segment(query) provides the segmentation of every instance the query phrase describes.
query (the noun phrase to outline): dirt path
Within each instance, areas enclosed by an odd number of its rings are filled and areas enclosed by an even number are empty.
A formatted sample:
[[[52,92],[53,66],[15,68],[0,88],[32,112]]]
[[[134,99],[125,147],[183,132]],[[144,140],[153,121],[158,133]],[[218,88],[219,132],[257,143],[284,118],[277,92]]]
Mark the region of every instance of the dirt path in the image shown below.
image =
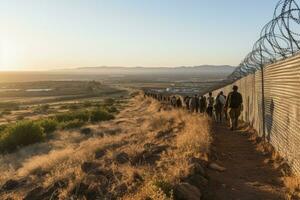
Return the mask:
[[[217,172],[209,169],[210,184],[209,187],[209,193],[207,199],[216,200],[277,200],[284,199],[284,188],[280,180],[280,172],[275,170],[271,165],[263,162],[268,158],[256,150],[255,145],[252,141],[249,141],[249,136],[246,132],[240,131],[230,132],[225,126],[219,125],[215,125],[215,132],[213,148],[216,161],[227,169],[225,172]]]

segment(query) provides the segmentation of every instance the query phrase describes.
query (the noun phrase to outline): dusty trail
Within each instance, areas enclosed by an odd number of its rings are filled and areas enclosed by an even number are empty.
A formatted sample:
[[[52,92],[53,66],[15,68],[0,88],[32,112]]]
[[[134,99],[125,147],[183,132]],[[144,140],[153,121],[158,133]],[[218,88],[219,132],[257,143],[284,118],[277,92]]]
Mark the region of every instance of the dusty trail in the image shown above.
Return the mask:
[[[284,188],[280,179],[281,175],[279,171],[275,170],[271,165],[266,163],[265,161],[268,157],[264,156],[262,153],[257,151],[254,142],[249,140],[249,134],[245,131],[239,131],[231,132],[224,126],[220,125],[216,125],[215,130],[214,143],[212,149],[214,153],[216,162],[228,169],[224,172],[217,172],[209,169],[209,176],[211,180],[210,182],[208,195],[207,199],[220,200],[277,200],[284,199]]]

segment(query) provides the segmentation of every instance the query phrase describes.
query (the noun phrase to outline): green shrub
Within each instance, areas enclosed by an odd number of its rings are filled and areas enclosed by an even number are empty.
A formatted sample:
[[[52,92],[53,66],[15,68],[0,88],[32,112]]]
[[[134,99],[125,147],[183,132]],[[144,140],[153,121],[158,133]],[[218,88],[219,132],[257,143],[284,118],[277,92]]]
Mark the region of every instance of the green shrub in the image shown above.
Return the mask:
[[[34,112],[39,113],[46,113],[50,108],[51,107],[47,104],[42,104],[44,105],[40,105],[37,107],[36,108],[34,111]]]
[[[107,110],[107,111],[111,113],[115,113],[119,111],[118,110],[115,106],[110,106],[112,107],[108,107]]]
[[[22,115],[17,116],[16,119],[19,120],[17,121],[24,120],[24,116]]]
[[[0,127],[0,132],[2,132],[7,128],[7,124],[1,124]]]
[[[68,109],[72,110],[76,110],[79,109],[79,105],[75,104],[70,104],[72,105],[68,105]]]
[[[58,123],[56,120],[52,119],[44,119],[39,121],[38,122],[38,123],[43,129],[46,134],[52,133],[53,132],[57,129]]]
[[[91,113],[91,120],[92,122],[107,121],[115,118],[114,117],[112,114],[111,114],[103,110],[99,110],[101,109],[97,110],[93,110]]]
[[[107,105],[113,105],[115,102],[115,100],[111,98],[108,98],[104,100],[104,104]]]
[[[4,112],[3,110],[1,114],[4,115],[10,115],[12,113],[9,109],[5,109]]]
[[[81,121],[85,122],[89,121],[90,117],[90,113],[87,111],[80,111],[73,113],[76,120],[77,119]]]
[[[74,129],[82,127],[82,126],[86,123],[77,119],[76,119],[72,121],[62,122],[60,125],[60,127],[63,129]]]
[[[65,122],[72,121],[78,119],[78,120],[86,122],[90,120],[89,119],[90,117],[89,112],[85,111],[74,111],[76,112],[71,112],[59,114],[55,116],[55,119],[59,122]]]
[[[15,102],[0,102],[0,109],[8,109],[15,110],[19,109],[19,104]]]
[[[80,133],[84,135],[88,135],[92,133],[92,129],[87,127],[88,128],[82,128],[80,131]]]
[[[83,106],[86,107],[91,107],[92,106],[92,102],[88,101],[84,101],[86,102],[83,102]]]
[[[162,191],[167,197],[171,197],[173,193],[173,188],[172,184],[164,180],[155,180],[154,182],[153,180],[153,185],[158,189]]]
[[[0,138],[0,151],[3,152],[9,152],[14,150],[18,147],[20,147],[32,144],[43,141],[45,139],[45,135],[43,131],[43,128],[37,123],[32,122],[34,121],[22,121],[12,125],[8,126],[4,131]]]

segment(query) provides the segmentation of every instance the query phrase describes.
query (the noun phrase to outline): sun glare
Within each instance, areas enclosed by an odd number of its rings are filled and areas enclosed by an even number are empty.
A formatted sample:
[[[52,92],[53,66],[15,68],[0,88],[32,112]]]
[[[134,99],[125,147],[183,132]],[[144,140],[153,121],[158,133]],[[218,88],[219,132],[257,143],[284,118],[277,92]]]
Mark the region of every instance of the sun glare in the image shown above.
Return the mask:
[[[15,66],[17,65],[17,59],[18,49],[17,44],[13,41],[5,39],[1,41],[0,61],[0,71],[8,71],[17,70]]]

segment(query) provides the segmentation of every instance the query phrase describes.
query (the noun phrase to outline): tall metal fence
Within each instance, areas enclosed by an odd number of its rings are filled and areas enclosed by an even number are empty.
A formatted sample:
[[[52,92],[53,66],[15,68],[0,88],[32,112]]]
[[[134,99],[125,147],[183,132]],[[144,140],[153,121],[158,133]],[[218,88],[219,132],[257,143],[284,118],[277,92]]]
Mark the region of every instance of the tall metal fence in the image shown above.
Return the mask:
[[[289,163],[295,173],[300,174],[300,55],[296,55],[279,62],[268,65],[256,72],[238,80],[231,84],[217,90],[212,93],[216,96],[221,90],[227,94],[231,91],[233,85],[237,85],[244,99],[244,109],[241,116],[242,120],[248,123],[258,132],[259,136],[263,137],[272,144],[275,148]]]

